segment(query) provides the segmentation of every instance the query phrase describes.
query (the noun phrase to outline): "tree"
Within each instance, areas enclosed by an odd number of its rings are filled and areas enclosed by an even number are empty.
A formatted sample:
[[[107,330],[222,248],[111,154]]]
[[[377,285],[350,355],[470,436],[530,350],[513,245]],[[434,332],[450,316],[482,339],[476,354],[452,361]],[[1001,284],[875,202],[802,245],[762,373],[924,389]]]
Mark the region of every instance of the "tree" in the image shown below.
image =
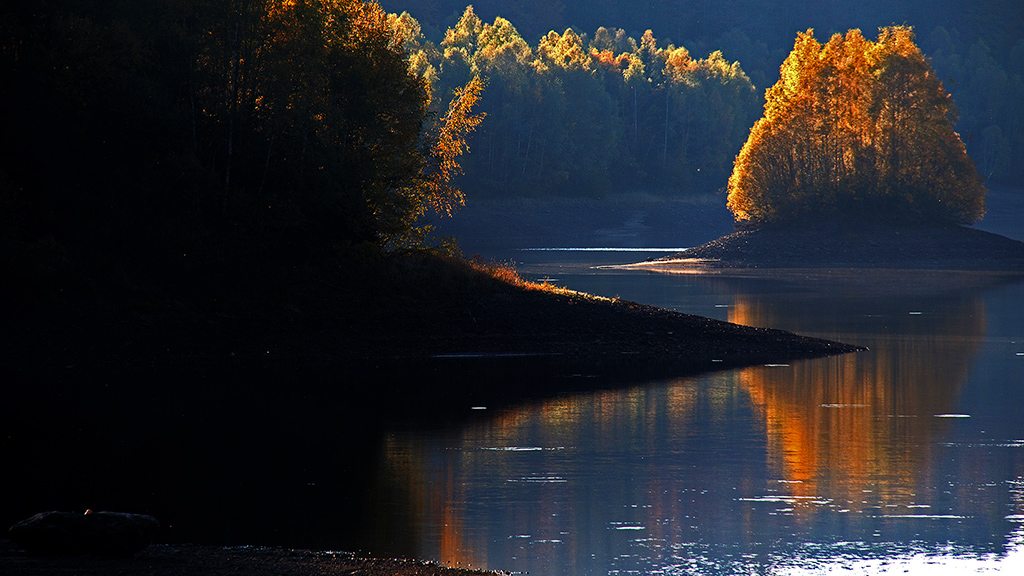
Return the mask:
[[[421,171],[420,177],[410,183],[405,192],[416,199],[413,208],[397,215],[389,228],[381,228],[383,243],[387,248],[421,246],[425,238],[433,229],[431,225],[417,226],[417,222],[430,209],[441,216],[451,216],[457,208],[464,205],[464,193],[454,185],[453,179],[463,172],[458,158],[469,151],[467,140],[483,120],[487,114],[474,114],[473,110],[479,101],[485,85],[479,77],[474,77],[463,87],[456,90],[445,115],[430,134],[426,168]]]
[[[946,221],[969,224],[982,217],[985,188],[954,128],[956,108],[914,41],[910,27],[882,28],[876,42],[868,41],[856,29],[833,37],[824,47],[814,39],[812,29],[799,35],[793,49],[780,69],[780,80],[767,92],[764,116],[756,122],[735,162],[729,182],[728,206],[738,220],[768,223],[850,214],[866,217],[892,216],[921,221]]]
[[[464,204],[464,194],[452,185],[452,179],[463,171],[457,158],[469,151],[467,138],[485,118],[486,114],[473,114],[472,111],[480,99],[484,86],[480,77],[475,77],[464,87],[456,90],[447,113],[440,124],[437,136],[431,149],[432,168],[429,172],[427,183],[427,203],[435,212],[450,216],[456,207]]]
[[[0,8],[0,68],[6,80],[0,98],[6,109],[19,111],[6,126],[10,149],[0,167],[0,204],[18,211],[18,226],[0,234],[3,241],[52,245],[67,253],[66,261],[141,266],[166,274],[202,266],[218,271],[317,266],[354,246],[389,248],[415,238],[421,216],[433,208],[447,214],[463,201],[453,179],[468,136],[480,121],[472,111],[480,97],[481,82],[472,80],[447,116],[429,111],[431,66],[416,67],[408,47],[431,51],[412,18],[390,18],[376,3],[357,0],[163,0],[152,5],[56,1]]]
[[[512,22],[498,15],[490,24],[482,22],[471,5],[445,34],[436,52],[420,38],[420,25],[408,14],[390,16],[389,21],[413,53],[409,66],[432,83],[432,110],[442,114],[450,94],[478,75],[487,83],[487,99],[480,105],[488,118],[473,135],[474,155],[465,159],[465,182],[484,194],[601,194],[617,188],[673,192],[719,187],[731,168],[731,162],[755,118],[757,102],[753,87],[738,63],[728,61],[717,51],[702,59],[692,58],[686,48],[671,46],[660,48],[650,30],[637,41],[621,29],[598,28],[592,39],[571,30],[545,33],[534,46],[527,43]],[[480,3],[482,11],[490,6]]]
[[[230,188],[223,204],[229,218],[248,214],[248,225],[261,229],[268,245],[296,256],[303,251],[328,251],[351,244],[372,243],[387,247],[403,246],[423,236],[417,221],[431,207],[448,214],[463,198],[450,179],[458,172],[457,158],[465,149],[464,138],[476,125],[470,110],[479,99],[480,84],[473,84],[459,109],[434,122],[428,110],[436,70],[427,59],[436,49],[423,39],[419,24],[408,15],[389,16],[376,3],[357,0],[297,0],[289,3],[261,2],[245,11],[254,22],[237,42],[228,18],[228,37],[246,51],[205,49],[199,68],[214,85],[200,100],[209,125],[227,131],[228,156],[224,163]],[[217,93],[233,94],[229,105],[218,110]],[[227,85],[217,89],[216,78],[227,78]],[[224,17],[213,22],[224,27]]]

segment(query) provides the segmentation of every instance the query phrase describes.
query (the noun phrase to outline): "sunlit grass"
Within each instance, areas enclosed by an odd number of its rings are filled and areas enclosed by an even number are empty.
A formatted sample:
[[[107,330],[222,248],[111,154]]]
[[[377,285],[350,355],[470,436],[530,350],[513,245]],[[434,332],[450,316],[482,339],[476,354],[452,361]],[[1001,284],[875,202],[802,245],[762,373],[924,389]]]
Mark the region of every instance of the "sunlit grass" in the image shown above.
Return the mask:
[[[573,290],[553,284],[547,281],[537,282],[526,280],[517,271],[513,262],[507,261],[487,261],[477,255],[468,260],[470,266],[474,269],[488,275],[497,280],[526,290],[543,292],[565,296],[583,298],[598,301],[612,301],[618,299],[611,299]]]

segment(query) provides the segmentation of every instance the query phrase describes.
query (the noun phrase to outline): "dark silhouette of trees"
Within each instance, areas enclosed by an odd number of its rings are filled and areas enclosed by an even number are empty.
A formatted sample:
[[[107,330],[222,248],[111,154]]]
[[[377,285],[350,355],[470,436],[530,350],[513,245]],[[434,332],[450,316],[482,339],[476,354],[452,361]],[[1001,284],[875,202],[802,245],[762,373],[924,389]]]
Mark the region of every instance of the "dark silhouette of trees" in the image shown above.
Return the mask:
[[[852,214],[971,224],[984,214],[985,187],[954,128],[956,108],[914,41],[912,30],[906,27],[881,28],[877,41],[866,40],[857,29],[834,37],[822,46],[810,30],[799,35],[793,49],[780,70],[780,80],[767,92],[764,116],[753,126],[747,141],[737,158],[729,184],[728,204],[738,221],[779,222]]]
[[[480,121],[473,112],[483,85],[471,75],[448,115],[430,113],[430,75],[414,73],[404,38],[393,33],[388,15],[375,3],[356,0],[298,0],[284,3],[261,0],[171,0],[142,4],[116,0],[104,3],[59,1],[31,4],[5,4],[0,13],[0,106],[8,111],[0,173],[4,257],[31,266],[43,261],[74,267],[99,265],[173,273],[198,269],[219,270],[312,265],[348,252],[393,248],[422,240],[426,231],[418,221],[429,209],[448,213],[463,200],[454,180],[468,136]]]

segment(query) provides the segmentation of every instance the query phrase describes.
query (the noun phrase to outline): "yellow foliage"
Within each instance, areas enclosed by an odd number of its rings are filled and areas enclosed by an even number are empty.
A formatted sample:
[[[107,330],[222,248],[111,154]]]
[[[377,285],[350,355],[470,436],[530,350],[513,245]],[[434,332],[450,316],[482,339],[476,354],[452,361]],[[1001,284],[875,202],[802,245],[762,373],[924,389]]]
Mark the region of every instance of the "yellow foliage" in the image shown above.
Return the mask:
[[[561,35],[551,30],[540,42],[537,51],[541,60],[548,65],[554,65],[569,70],[582,70],[589,71],[591,67],[591,60],[589,54],[583,48],[581,39],[572,29],[568,29]]]
[[[475,13],[471,5],[467,7],[456,26],[449,28],[446,32],[445,37],[441,44],[443,48],[456,47],[470,47],[474,46],[477,38],[483,28],[483,23]]]
[[[665,60],[665,75],[678,83],[691,73],[695,64],[688,51],[681,47],[666,51]]]
[[[455,207],[464,205],[464,194],[452,185],[452,178],[462,172],[457,158],[469,151],[467,139],[484,118],[485,114],[472,114],[472,109],[479,101],[484,85],[480,77],[476,76],[465,86],[456,90],[446,115],[442,120],[437,140],[432,149],[432,156],[436,167],[427,182],[428,204],[439,214],[451,215]]]
[[[877,41],[869,41],[857,30],[835,35],[824,46],[815,39],[812,30],[798,34],[794,47],[781,67],[779,81],[766,91],[765,114],[753,127],[736,161],[729,182],[728,206],[738,221],[775,222],[850,212],[972,224],[983,216],[985,189],[957,134],[952,130],[956,108],[915,43],[911,28],[899,26],[881,29]]]

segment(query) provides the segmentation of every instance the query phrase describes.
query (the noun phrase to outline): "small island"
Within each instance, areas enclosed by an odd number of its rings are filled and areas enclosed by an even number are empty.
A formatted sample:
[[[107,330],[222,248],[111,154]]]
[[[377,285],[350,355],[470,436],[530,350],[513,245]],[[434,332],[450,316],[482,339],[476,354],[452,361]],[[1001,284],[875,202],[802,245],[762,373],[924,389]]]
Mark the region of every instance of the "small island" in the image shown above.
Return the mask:
[[[999,235],[954,224],[941,224],[836,223],[831,225],[792,227],[766,226],[740,230],[704,244],[666,257],[635,265],[646,269],[685,270],[757,269],[858,268],[916,270],[944,270],[1019,273],[1024,272],[1024,243]]]
[[[779,81],[767,91],[764,117],[756,122],[736,161],[728,185],[728,207],[735,217],[737,232],[639,267],[669,271],[693,271],[728,268],[853,268],[1024,272],[1024,243],[967,227],[983,218],[986,188],[954,127],[956,107],[917,45],[910,27],[896,26],[881,29],[876,41],[866,40],[858,29],[835,35],[825,44],[818,43],[811,30],[801,34],[781,69]]]

